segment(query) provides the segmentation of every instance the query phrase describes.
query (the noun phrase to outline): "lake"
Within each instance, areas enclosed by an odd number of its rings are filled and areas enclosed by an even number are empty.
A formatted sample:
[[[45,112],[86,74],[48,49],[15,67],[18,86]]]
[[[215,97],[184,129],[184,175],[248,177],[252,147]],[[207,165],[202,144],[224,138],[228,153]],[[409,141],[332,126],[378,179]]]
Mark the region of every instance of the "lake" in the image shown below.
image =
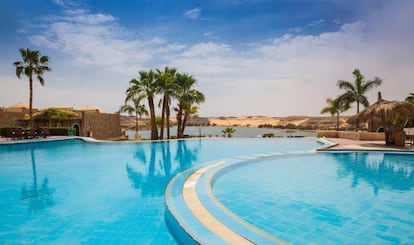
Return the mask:
[[[264,134],[273,134],[277,137],[315,137],[317,132],[311,131],[289,130],[266,128],[244,127],[240,127],[234,126],[235,132],[232,137],[241,138],[245,138],[260,137]],[[193,136],[200,137],[198,136],[209,137],[222,137],[223,133],[221,131],[228,127],[222,126],[187,126],[185,129],[185,135]],[[146,139],[150,139],[150,130],[143,130],[139,131],[141,138]],[[127,130],[126,133],[129,139],[134,139],[135,131],[131,130]],[[177,136],[177,127],[175,126],[170,128],[170,132],[171,136]],[[166,129],[164,135],[166,139]]]

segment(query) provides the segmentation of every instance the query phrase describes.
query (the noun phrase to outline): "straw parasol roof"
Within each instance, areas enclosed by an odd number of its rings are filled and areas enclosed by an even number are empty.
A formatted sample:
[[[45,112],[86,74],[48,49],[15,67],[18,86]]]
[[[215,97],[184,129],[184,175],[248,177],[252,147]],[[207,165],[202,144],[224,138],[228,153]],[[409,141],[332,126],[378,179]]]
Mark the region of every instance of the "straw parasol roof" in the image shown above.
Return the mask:
[[[414,104],[403,101],[390,101],[379,99],[378,101],[365,109],[361,112],[347,120],[350,124],[357,121],[361,122],[365,122],[369,121],[378,122],[385,125],[393,125],[399,120],[407,120],[414,119]]]

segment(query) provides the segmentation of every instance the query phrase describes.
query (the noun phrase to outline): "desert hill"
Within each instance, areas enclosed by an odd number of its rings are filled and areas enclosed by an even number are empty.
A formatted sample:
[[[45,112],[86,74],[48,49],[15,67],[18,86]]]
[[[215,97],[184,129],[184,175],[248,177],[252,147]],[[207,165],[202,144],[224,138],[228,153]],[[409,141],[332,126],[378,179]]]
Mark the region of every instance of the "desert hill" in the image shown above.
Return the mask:
[[[270,127],[285,128],[298,129],[317,130],[336,129],[336,117],[330,117],[322,116],[318,117],[300,116],[279,117],[259,116],[241,116],[237,117],[194,117],[189,120],[188,125],[192,125],[197,126],[201,125],[206,126],[236,126],[259,127]],[[121,126],[124,128],[133,129],[135,126],[135,118],[128,116],[121,116]],[[346,128],[350,126],[345,122],[350,116],[340,116],[340,128]],[[140,129],[149,129],[148,124],[148,119],[139,120]],[[175,124],[175,118],[171,118],[171,123]]]

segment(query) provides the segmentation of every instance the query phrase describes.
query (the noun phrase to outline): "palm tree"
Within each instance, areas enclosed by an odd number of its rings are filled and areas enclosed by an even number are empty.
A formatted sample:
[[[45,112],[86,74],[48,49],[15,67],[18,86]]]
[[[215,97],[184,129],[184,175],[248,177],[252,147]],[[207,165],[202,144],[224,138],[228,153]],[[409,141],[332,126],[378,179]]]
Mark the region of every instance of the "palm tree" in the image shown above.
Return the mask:
[[[165,67],[163,72],[157,68],[156,73],[156,81],[159,93],[161,93],[163,97],[161,102],[162,106],[161,123],[160,135],[160,139],[163,139],[164,135],[164,122],[166,119],[167,137],[169,140],[170,136],[170,122],[169,124],[170,112],[171,98],[175,92],[177,86],[175,82],[176,78],[177,70],[178,69],[174,68]]]
[[[348,109],[349,109],[349,104],[344,103],[340,103],[342,102],[337,98],[337,99],[326,98],[326,103],[329,105],[322,109],[321,114],[328,113],[330,113],[332,117],[333,116],[336,114],[337,115],[336,122],[336,131],[339,131],[339,114],[344,111]]]
[[[365,95],[369,90],[382,84],[382,79],[376,77],[372,80],[365,81],[365,79],[358,69],[356,69],[352,72],[355,78],[354,84],[348,81],[343,80],[339,80],[337,84],[340,89],[347,90],[344,94],[337,98],[347,104],[350,104],[356,102],[357,106],[357,113],[361,112],[360,111],[360,103],[365,107],[370,106],[367,98]]]
[[[414,93],[410,93],[410,95],[405,98],[405,101],[410,103],[414,103]]]
[[[222,132],[225,136],[226,134],[228,138],[231,138],[236,131],[235,129],[231,127],[228,127],[223,130],[222,131]]]
[[[29,101],[29,127],[32,128],[33,126],[33,114],[32,110],[33,106],[33,76],[35,75],[39,81],[42,86],[44,86],[44,81],[43,74],[47,71],[51,71],[51,68],[48,66],[49,58],[48,56],[42,56],[40,52],[35,50],[25,49],[21,48],[19,50],[23,61],[17,61],[13,63],[16,68],[16,76],[20,79],[22,74],[26,75],[29,79],[30,98]]]
[[[350,108],[350,104],[356,102],[357,106],[357,115],[360,111],[360,103],[365,107],[370,106],[367,98],[365,95],[369,90],[382,84],[382,79],[376,77],[372,80],[365,81],[364,77],[359,70],[360,69],[356,69],[352,72],[355,78],[354,84],[348,81],[343,80],[339,80],[337,84],[340,89],[346,90],[346,92],[338,97],[338,100],[346,104],[348,108]],[[356,129],[360,128],[359,127],[359,122],[356,122]]]
[[[139,71],[139,80],[133,78],[130,82],[130,86],[126,92],[127,96],[125,100],[127,101],[134,97],[138,95],[143,94],[147,97],[148,104],[150,111],[151,133],[151,140],[157,140],[158,136],[155,111],[154,100],[157,90],[157,88],[154,77],[154,73],[151,69],[149,72],[143,71]]]
[[[131,115],[135,112],[135,133],[136,131],[135,136],[137,138],[139,134],[138,116],[140,118],[144,115],[148,116],[149,114],[144,104],[141,104],[141,101],[146,97],[145,94],[141,94],[134,97],[129,97],[129,101],[132,101],[133,105],[128,104],[128,99],[124,102],[126,103],[120,107],[120,112],[125,112]]]
[[[198,108],[193,106],[195,104],[199,104],[205,101],[205,96],[199,91],[193,88],[194,84],[196,83],[196,79],[191,76],[187,74],[177,74],[177,77],[176,81],[177,85],[177,89],[174,97],[178,100],[178,104],[175,110],[177,113],[176,117],[177,119],[177,137],[182,138],[184,134],[186,123],[189,116],[196,113]]]

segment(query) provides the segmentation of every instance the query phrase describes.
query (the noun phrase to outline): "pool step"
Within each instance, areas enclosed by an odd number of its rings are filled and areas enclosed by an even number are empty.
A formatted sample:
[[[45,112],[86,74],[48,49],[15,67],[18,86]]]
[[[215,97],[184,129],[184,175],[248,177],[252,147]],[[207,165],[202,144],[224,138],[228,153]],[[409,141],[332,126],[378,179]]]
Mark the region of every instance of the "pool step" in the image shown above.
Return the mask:
[[[253,159],[249,157],[244,159],[230,159],[223,161],[205,164],[183,172],[172,179],[167,187],[165,195],[168,215],[167,222],[171,232],[178,241],[184,243],[221,244],[225,243],[234,244],[287,244],[287,243],[249,224],[231,212],[220,203],[215,197],[212,191],[215,179],[237,165]]]

